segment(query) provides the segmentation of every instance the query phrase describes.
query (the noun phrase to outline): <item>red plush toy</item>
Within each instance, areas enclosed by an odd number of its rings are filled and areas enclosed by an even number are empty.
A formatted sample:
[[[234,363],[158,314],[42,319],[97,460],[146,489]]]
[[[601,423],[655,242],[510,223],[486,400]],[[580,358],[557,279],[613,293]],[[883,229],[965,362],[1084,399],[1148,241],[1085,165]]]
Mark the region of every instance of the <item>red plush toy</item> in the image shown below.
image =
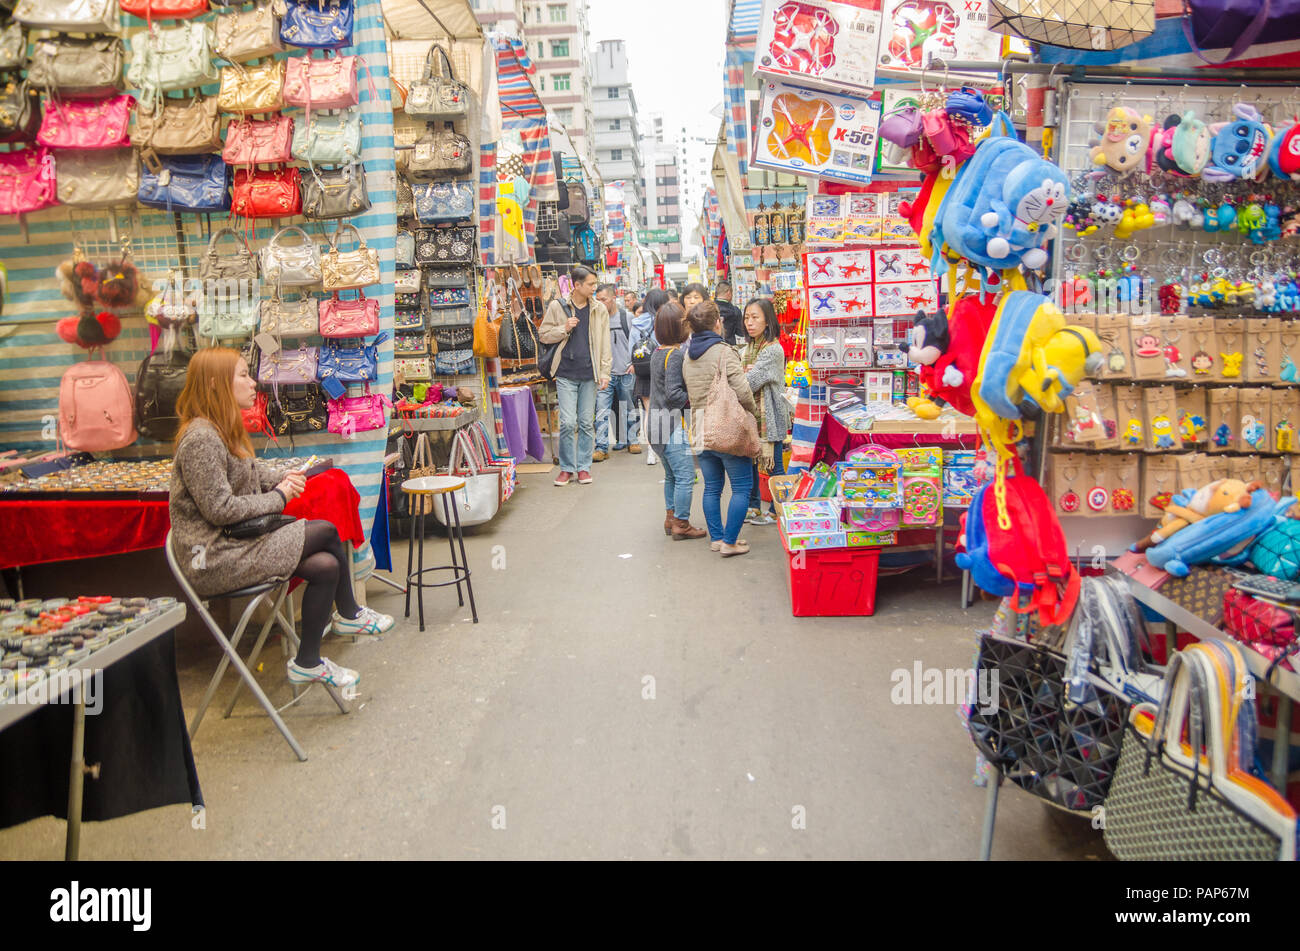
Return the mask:
[[[117,315],[105,310],[93,315],[87,311],[80,316],[63,318],[56,323],[56,333],[61,339],[86,349],[103,346],[110,343],[121,334],[121,322]]]
[[[970,392],[978,371],[980,355],[996,312],[996,305],[994,296],[975,294],[959,300],[948,317],[941,312],[929,317],[919,317],[913,327],[909,358],[920,365],[920,381],[928,389],[931,399],[915,397],[908,400],[908,405],[919,417],[930,419],[938,417],[941,403],[948,403],[965,415],[974,416],[975,411]]]

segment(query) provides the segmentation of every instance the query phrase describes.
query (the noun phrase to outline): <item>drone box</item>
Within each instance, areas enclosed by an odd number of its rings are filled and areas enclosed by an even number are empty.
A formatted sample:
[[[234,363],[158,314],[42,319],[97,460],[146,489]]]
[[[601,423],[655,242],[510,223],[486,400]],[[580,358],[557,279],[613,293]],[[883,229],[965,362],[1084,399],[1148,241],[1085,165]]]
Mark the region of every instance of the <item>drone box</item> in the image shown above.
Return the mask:
[[[872,284],[855,284],[834,287],[808,289],[808,312],[811,321],[851,318],[873,317]]]
[[[864,185],[871,181],[881,105],[859,97],[832,93],[769,80],[763,86],[755,136],[753,166],[801,175]]]
[[[931,279],[931,271],[929,263],[918,248],[888,248],[873,251],[873,280],[877,283],[894,283],[911,282]]]
[[[874,298],[875,316],[902,316],[915,314],[919,310],[931,311],[937,307],[938,299],[934,281],[917,281],[900,283],[874,285]]]
[[[755,71],[770,77],[834,91],[847,90],[870,94],[875,84],[875,73],[881,27],[881,12],[878,0],[854,4],[830,2],[826,0],[763,0],[754,60]]]
[[[805,271],[805,286],[815,287],[850,284],[870,279],[872,269],[871,252],[865,249],[857,250],[819,253],[815,252],[806,252],[803,256]]]
[[[884,0],[878,61],[878,67],[895,70],[918,70],[932,65],[936,59],[944,62],[963,61],[996,61],[1001,59],[1001,36],[988,30],[989,0]]]

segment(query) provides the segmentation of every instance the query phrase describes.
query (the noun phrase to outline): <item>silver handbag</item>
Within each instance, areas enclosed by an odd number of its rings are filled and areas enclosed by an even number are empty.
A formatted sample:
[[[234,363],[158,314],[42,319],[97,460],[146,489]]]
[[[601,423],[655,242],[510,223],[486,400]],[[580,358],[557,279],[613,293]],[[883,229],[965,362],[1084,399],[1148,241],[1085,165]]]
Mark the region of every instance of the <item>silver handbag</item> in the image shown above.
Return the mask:
[[[350,217],[368,210],[372,206],[367,191],[363,165],[353,164],[334,168],[313,168],[301,178],[302,210],[304,218],[319,220]]]
[[[354,289],[380,283],[381,276],[378,252],[369,248],[360,232],[354,225],[340,223],[331,239],[330,248],[321,258],[322,282],[324,289],[328,291]],[[359,244],[357,250],[340,252],[338,246],[345,229],[351,229]]]
[[[77,33],[102,34],[116,34],[120,32],[120,25],[117,0],[19,0],[13,12],[14,20],[31,28]]]
[[[65,37],[52,37],[39,40],[35,43],[28,69],[28,82],[35,87],[56,90],[66,95],[85,98],[98,98],[115,94],[122,89],[125,48],[121,38],[100,36],[80,39]]]
[[[57,196],[59,203],[76,207],[107,207],[135,204],[139,185],[139,165],[134,148],[97,150],[57,150],[54,158],[57,183]]]
[[[243,63],[271,56],[285,49],[280,37],[280,19],[270,4],[262,3],[252,9],[223,14],[217,17],[215,32],[215,50],[218,56],[231,63]]]
[[[256,280],[258,271],[257,260],[249,248],[246,241],[239,233],[229,228],[222,228],[212,234],[205,253],[199,262],[199,273],[202,281],[238,282],[245,281],[250,283]],[[239,242],[239,249],[232,255],[220,255],[217,246],[221,238],[227,234]]]
[[[319,301],[313,297],[306,297],[300,300],[286,301],[274,297],[261,302],[259,316],[259,331],[289,337],[313,336],[319,333]]]
[[[467,117],[470,97],[470,92],[467,86],[456,79],[449,56],[441,44],[434,43],[426,56],[424,76],[411,84],[404,106],[405,113],[414,118],[428,120],[453,120]],[[437,53],[438,73],[434,74],[435,52]]]
[[[407,155],[405,172],[409,180],[415,182],[429,182],[444,178],[462,177],[469,174],[472,166],[471,145],[467,137],[451,129],[430,130],[417,142]]]
[[[23,68],[26,64],[27,36],[21,23],[13,22],[0,33],[0,70],[11,70]]]
[[[296,226],[289,226],[278,231],[260,252],[260,263],[263,279],[276,287],[308,287],[320,285],[322,276],[320,256],[314,243],[302,229]],[[283,238],[295,233],[301,240],[296,244],[285,244]]]

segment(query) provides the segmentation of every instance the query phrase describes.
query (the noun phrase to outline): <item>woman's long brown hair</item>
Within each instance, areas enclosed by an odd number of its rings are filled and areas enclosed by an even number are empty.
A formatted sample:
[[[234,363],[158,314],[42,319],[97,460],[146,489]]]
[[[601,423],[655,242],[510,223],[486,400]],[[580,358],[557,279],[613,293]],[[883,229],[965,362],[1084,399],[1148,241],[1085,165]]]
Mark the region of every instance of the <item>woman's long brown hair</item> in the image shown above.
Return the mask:
[[[185,384],[177,400],[177,412],[181,421],[176,439],[178,444],[192,421],[201,418],[207,420],[217,431],[229,452],[236,457],[253,458],[254,452],[250,438],[244,428],[241,413],[233,392],[233,381],[237,364],[244,358],[236,350],[220,347],[211,347],[198,350],[188,364]]]

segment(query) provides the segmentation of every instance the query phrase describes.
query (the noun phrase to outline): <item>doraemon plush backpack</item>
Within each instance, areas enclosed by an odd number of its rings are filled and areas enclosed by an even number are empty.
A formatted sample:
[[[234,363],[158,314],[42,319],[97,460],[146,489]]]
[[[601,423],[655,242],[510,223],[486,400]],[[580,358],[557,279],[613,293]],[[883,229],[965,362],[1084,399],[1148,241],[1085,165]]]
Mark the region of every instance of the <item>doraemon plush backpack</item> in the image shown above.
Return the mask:
[[[934,273],[942,273],[948,268],[941,249],[945,244],[955,253],[984,269],[1000,270],[1021,265],[1036,269],[1046,262],[1045,244],[1054,237],[1070,203],[1070,188],[1064,172],[1014,137],[1009,118],[1001,111],[994,119],[995,127],[1001,122],[1001,134],[992,132],[960,168],[935,217],[932,239]]]

